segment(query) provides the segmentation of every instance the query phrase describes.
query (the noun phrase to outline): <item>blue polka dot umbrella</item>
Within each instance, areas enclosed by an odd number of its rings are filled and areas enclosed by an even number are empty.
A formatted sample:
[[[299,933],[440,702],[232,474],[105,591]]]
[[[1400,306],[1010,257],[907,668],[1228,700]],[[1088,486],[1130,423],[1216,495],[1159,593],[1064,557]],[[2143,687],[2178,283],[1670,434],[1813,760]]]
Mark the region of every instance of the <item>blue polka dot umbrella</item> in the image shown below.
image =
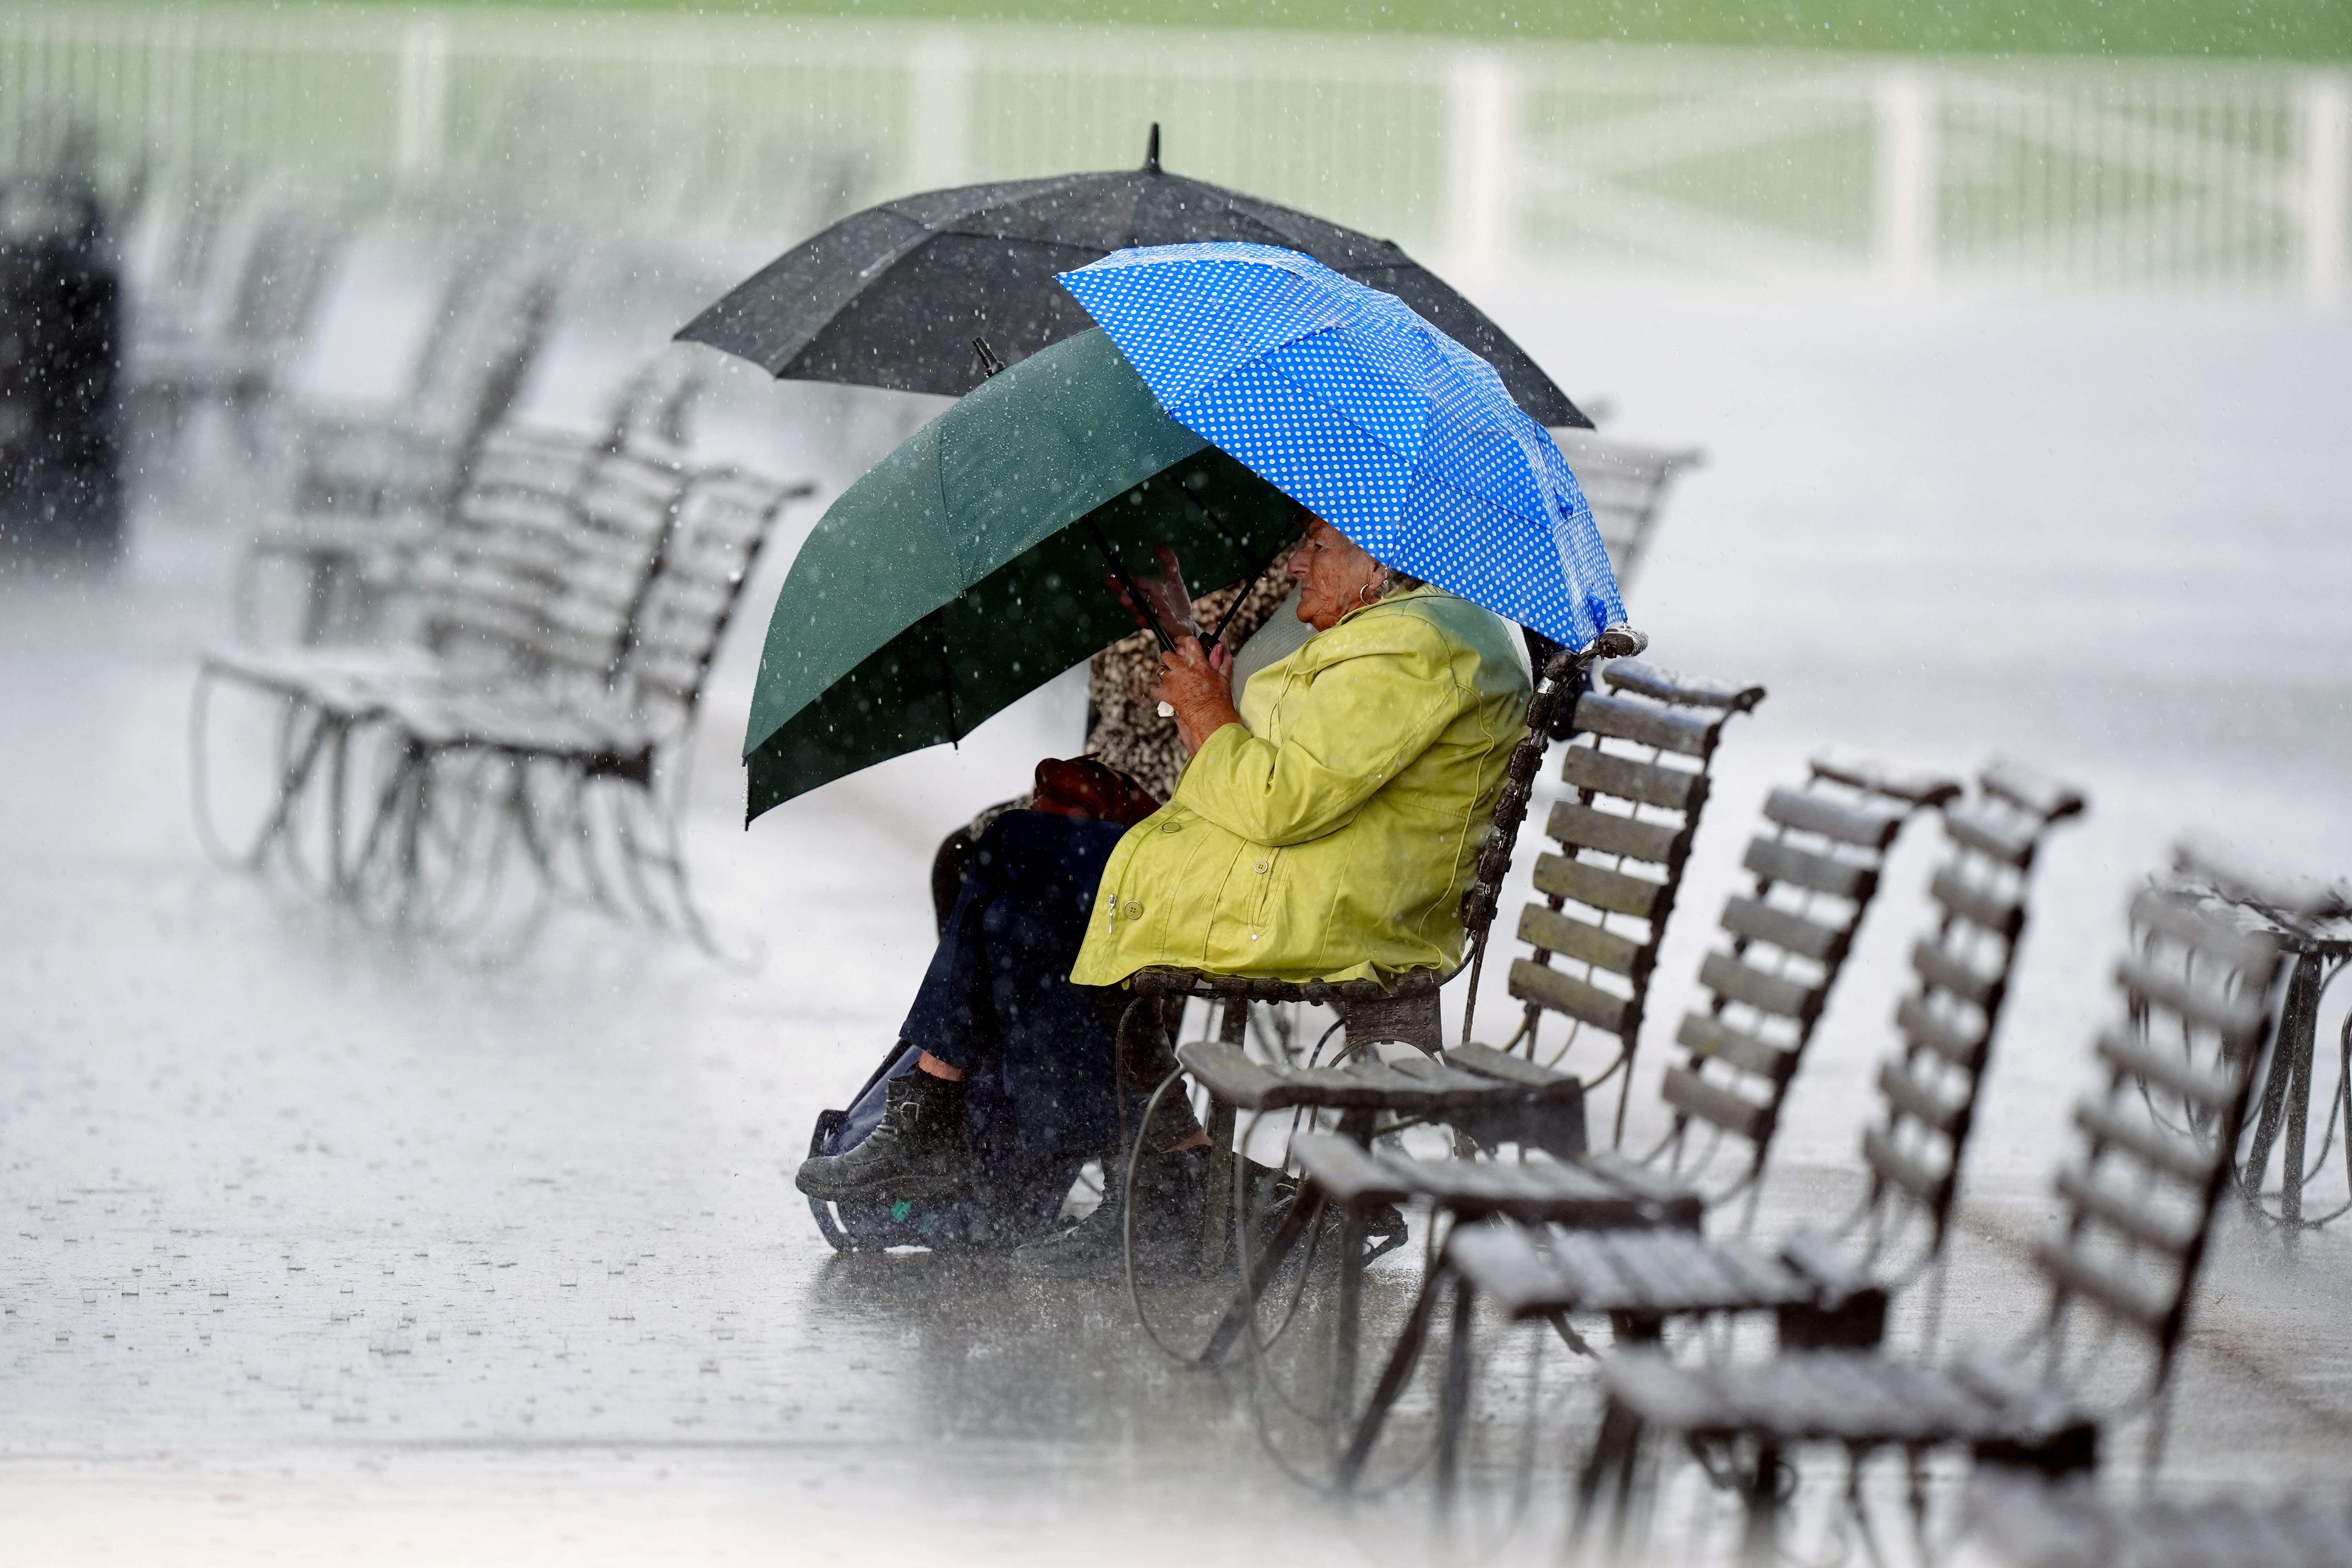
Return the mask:
[[[1059,277],[1129,361],[1171,416],[1328,521],[1386,565],[1430,581],[1578,650],[1625,618],[1614,574],[1580,486],[1550,437],[1515,405],[1492,368],[1391,296],[1352,280],[1295,251],[1256,244],[1210,243],[1125,249]]]

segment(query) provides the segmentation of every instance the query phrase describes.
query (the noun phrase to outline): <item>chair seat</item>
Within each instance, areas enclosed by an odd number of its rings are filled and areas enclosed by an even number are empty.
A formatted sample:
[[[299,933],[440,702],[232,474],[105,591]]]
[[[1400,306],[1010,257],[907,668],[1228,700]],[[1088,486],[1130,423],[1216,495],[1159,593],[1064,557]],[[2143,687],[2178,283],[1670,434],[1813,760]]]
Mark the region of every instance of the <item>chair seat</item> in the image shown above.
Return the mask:
[[[1425,1198],[1457,1215],[1471,1218],[1499,1215],[1531,1222],[1549,1220],[1595,1227],[1647,1226],[1661,1223],[1657,1209],[1576,1165],[1556,1162],[1420,1161],[1383,1151],[1368,1151],[1349,1140],[1322,1133],[1296,1138],[1291,1151],[1304,1173],[1328,1195],[1349,1207]]]
[[[455,678],[449,668],[431,654],[413,647],[370,648],[223,645],[205,650],[201,666],[206,673],[298,699],[344,718],[361,718],[381,711],[389,697],[396,691],[447,683]]]
[[[1605,1362],[1601,1373],[1612,1398],[1647,1426],[1701,1439],[1754,1434],[1784,1443],[1822,1441],[1864,1446],[1953,1443],[2035,1445],[2063,1436],[2083,1418],[2038,1380],[1981,1354],[1944,1366],[1927,1366],[1866,1353],[1830,1351],[1786,1353],[1769,1362],[1725,1365],[1679,1365],[1660,1351],[1631,1347]]]
[[[1248,1110],[1272,1110],[1302,1108],[1341,1110],[1383,1110],[1401,1115],[1439,1118],[1551,1102],[1572,1111],[1581,1128],[1582,1084],[1568,1077],[1538,1088],[1466,1071],[1434,1058],[1411,1058],[1392,1064],[1362,1056],[1334,1067],[1294,1068],[1264,1064],[1249,1058],[1239,1045],[1223,1041],[1195,1041],[1178,1047],[1180,1063],[1216,1099]]]
[[[529,688],[482,685],[483,673],[448,663],[414,647],[369,649],[225,646],[206,651],[205,671],[291,697],[345,720],[389,719],[427,750],[478,747],[579,763],[593,771],[640,776],[660,740],[646,724],[623,713],[599,713]]]
[[[1711,1241],[1685,1228],[1532,1230],[1514,1224],[1459,1227],[1449,1238],[1446,1256],[1454,1268],[1514,1319],[1538,1318],[1566,1310],[1609,1311],[1652,1319],[1676,1314],[1769,1310],[1812,1301],[1819,1289],[1813,1281],[1761,1248],[1739,1241]]]
[[[1412,970],[1394,976],[1389,984],[1369,979],[1333,982],[1319,980],[1295,982],[1256,976],[1215,974],[1169,968],[1148,968],[1132,974],[1128,984],[1133,991],[1150,995],[1179,995],[1271,1004],[1299,1003],[1343,1007],[1352,1001],[1377,1002],[1434,994],[1451,974],[1427,969]]]
[[[644,724],[623,716],[594,714],[530,690],[413,690],[390,696],[384,710],[416,742],[433,751],[473,747],[582,763],[593,772],[642,773],[658,742]]]

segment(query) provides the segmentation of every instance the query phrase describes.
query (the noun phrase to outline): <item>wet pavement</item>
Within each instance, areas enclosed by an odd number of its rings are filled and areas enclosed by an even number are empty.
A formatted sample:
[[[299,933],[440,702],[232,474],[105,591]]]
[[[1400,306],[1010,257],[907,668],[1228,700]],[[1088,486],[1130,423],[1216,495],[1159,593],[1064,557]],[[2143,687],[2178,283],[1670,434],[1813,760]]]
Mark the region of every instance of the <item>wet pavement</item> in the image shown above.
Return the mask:
[[[1285,1475],[1259,1445],[1260,1424],[1306,1459],[1289,1385],[1248,1390],[1159,1360],[1112,1287],[1034,1286],[983,1261],[830,1256],[785,1179],[815,1110],[852,1090],[885,1044],[929,942],[928,854],[961,815],[1016,790],[1035,756],[1074,750],[1079,714],[1066,683],[993,721],[961,751],[901,760],[781,810],[741,834],[736,748],[756,637],[731,645],[700,743],[692,823],[698,881],[732,960],[588,917],[563,919],[512,963],[404,942],[203,858],[189,824],[184,738],[194,650],[220,635],[248,493],[218,475],[144,511],[132,560],[110,579],[0,578],[0,1533],[9,1563],[1238,1561],[1549,1560],[1559,1484],[1591,1381],[1562,1354],[1524,1373],[1525,1340],[1504,1337],[1484,1380],[1475,1528],[1448,1547],[1425,1533],[1422,1486],[1344,1511]],[[1716,803],[1653,1004],[1652,1078],[1762,791],[1831,739],[1955,769],[2006,751],[2087,784],[2095,809],[2052,849],[1974,1159],[1946,1322],[1960,1340],[2022,1325],[2034,1305],[2021,1260],[2105,991],[2125,895],[2182,826],[2215,827],[2259,856],[2336,874],[2352,862],[2352,324],[2280,310],[2175,304],[1896,310],[1626,294],[1568,308],[1528,295],[1496,313],[1578,392],[1607,390],[1627,434],[1704,441],[1711,460],[1677,495],[1632,605],[1664,664],[1768,682],[1773,696],[1727,741]],[[2168,1471],[2186,1479],[2272,1481],[2352,1476],[2352,1219],[2286,1259],[2274,1237],[2239,1223],[2226,1232],[2184,1365]],[[1933,843],[1911,836],[1801,1079],[1763,1226],[1836,1213]],[[1539,1411],[1525,1519],[1498,1541],[1529,1402]],[[1375,1270],[1374,1321],[1392,1321],[1417,1265],[1412,1247]],[[1410,1473],[1426,1425],[1421,1400],[1375,1472]],[[1654,1125],[1646,1079],[1634,1092],[1633,1138]]]

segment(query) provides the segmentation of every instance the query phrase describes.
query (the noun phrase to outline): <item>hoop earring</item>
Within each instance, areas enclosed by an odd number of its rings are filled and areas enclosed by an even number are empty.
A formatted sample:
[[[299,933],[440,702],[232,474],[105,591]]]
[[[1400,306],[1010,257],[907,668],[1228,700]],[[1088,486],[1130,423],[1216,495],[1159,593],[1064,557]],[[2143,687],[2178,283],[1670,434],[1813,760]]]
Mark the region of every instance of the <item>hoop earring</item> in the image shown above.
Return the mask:
[[[1359,592],[1360,606],[1368,607],[1379,602],[1379,598],[1385,595],[1373,596],[1370,584],[1360,586]]]

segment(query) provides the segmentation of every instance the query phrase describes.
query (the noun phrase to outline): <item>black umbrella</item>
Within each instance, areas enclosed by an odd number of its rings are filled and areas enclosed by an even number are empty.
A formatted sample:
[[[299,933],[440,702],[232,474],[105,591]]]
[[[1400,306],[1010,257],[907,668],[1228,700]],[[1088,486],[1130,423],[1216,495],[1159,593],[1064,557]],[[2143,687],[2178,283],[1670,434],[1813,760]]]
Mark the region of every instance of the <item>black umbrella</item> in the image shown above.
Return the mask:
[[[779,376],[961,396],[985,377],[969,345],[980,335],[1010,363],[1095,325],[1054,276],[1130,247],[1213,241],[1255,242],[1298,250],[1347,276],[1399,298],[1431,324],[1490,362],[1522,410],[1545,426],[1591,427],[1591,422],[1512,340],[1465,298],[1390,243],[1241,193],[1163,172],[1154,124],[1143,168],[926,192],[855,214],[792,249],[699,315],[677,335],[754,361]]]

